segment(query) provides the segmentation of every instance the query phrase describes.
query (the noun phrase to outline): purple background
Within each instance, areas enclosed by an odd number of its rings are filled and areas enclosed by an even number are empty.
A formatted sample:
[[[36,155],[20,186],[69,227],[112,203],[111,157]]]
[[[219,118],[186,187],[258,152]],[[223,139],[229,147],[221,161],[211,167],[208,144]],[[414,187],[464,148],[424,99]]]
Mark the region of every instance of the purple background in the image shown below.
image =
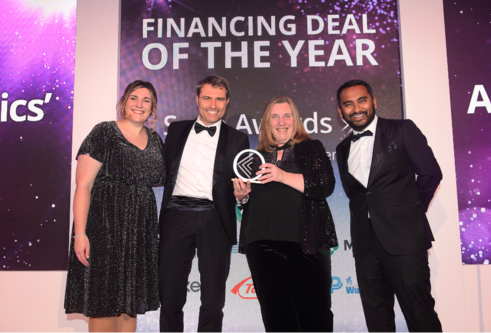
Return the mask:
[[[195,97],[195,85],[198,80],[210,74],[217,74],[226,78],[231,85],[230,103],[225,119],[230,126],[237,127],[240,115],[245,114],[253,131],[252,118],[259,125],[262,112],[267,102],[274,96],[283,95],[291,97],[295,102],[303,119],[312,118],[317,111],[318,133],[310,133],[311,137],[322,141],[332,161],[337,181],[336,192],[328,199],[336,223],[340,244],[349,239],[349,222],[348,201],[344,194],[339,177],[334,147],[352,131],[340,118],[337,111],[336,94],[337,88],[346,81],[354,78],[366,80],[371,84],[379,106],[377,113],[384,117],[402,119],[402,106],[397,7],[396,1],[379,1],[375,3],[357,3],[314,1],[297,1],[293,2],[252,0],[236,1],[223,0],[214,1],[212,7],[200,1],[147,1],[145,6],[138,0],[126,0],[122,2],[121,14],[120,95],[128,84],[138,78],[153,82],[159,96],[157,130],[165,141],[167,126],[163,119],[171,114],[176,120],[193,119],[197,116]],[[336,61],[333,67],[309,67],[307,42],[312,39],[322,39],[326,44],[315,48],[324,50],[324,56],[317,56],[315,60],[327,63],[336,38],[344,40],[354,65],[348,67],[344,61]],[[346,34],[327,34],[327,15],[340,15],[338,30],[342,29],[347,14],[354,14],[362,31],[362,14],[367,14],[368,28],[376,31],[372,34],[356,34],[352,29]],[[168,63],[160,70],[149,70],[142,64],[142,50],[150,43],[162,43],[168,50]],[[208,17],[213,17],[220,23],[222,17],[226,17],[227,35],[221,38],[214,29],[212,37],[202,37],[198,32],[187,38],[193,17],[200,17],[205,32],[208,36]],[[363,66],[357,66],[354,44],[357,38],[370,39],[375,43],[374,57],[378,65],[371,65],[365,57]],[[242,41],[248,41],[249,56],[247,68],[241,68],[240,58],[232,58],[232,68],[225,68],[225,44],[228,40],[232,42],[232,51],[240,51]],[[261,60],[270,62],[270,68],[254,68],[253,42],[270,40],[270,55]],[[271,15],[276,17],[276,35],[272,36],[263,30],[262,36],[257,36],[256,16],[263,16],[269,23]],[[282,40],[289,40],[293,48],[299,40],[306,40],[298,56],[297,67],[290,67],[290,56],[282,44]],[[306,15],[319,15],[325,22],[324,30],[316,35],[308,35]],[[278,28],[280,19],[287,15],[295,15],[296,33],[290,36],[283,35]],[[173,18],[179,26],[180,18],[185,18],[185,37],[179,38],[173,30],[171,38],[167,37],[167,18]],[[188,59],[180,60],[180,69],[173,69],[173,43],[189,43],[189,48],[184,48],[179,52],[188,54]],[[201,42],[222,42],[221,48],[215,48],[215,69],[208,69],[208,50],[200,46]],[[228,23],[236,16],[246,17],[245,22],[236,24],[237,31],[246,31],[243,37],[232,36]],[[154,18],[155,31],[149,31],[147,39],[142,37],[143,18]],[[248,16],[254,16],[254,35],[249,37],[247,21]],[[159,17],[163,19],[162,39],[157,37],[157,21]],[[150,55],[151,61],[154,65],[160,61],[160,54],[154,49]],[[248,135],[252,149],[259,145],[255,133]],[[324,121],[333,129],[328,133],[319,132],[328,129],[320,124],[321,118],[330,118]],[[315,128],[312,121],[307,124],[307,130]]]
[[[210,74],[217,74],[226,78],[231,86],[230,105],[225,119],[232,126],[236,126],[240,113],[259,120],[267,101],[277,95],[285,95],[293,98],[303,117],[312,117],[313,112],[318,112],[318,118],[331,117],[332,132],[327,134],[312,134],[313,138],[322,140],[328,152],[334,150],[339,141],[350,132],[342,131],[344,126],[337,113],[335,95],[337,88],[346,81],[353,78],[365,79],[372,85],[375,95],[380,98],[378,114],[391,118],[402,118],[398,23],[396,1],[361,2],[357,3],[314,1],[262,1],[258,0],[240,1],[221,0],[213,1],[213,7],[202,1],[146,1],[146,6],[137,0],[122,1],[121,42],[121,71],[120,90],[121,96],[127,84],[137,79],[146,79],[154,84],[159,97],[157,129],[163,138],[167,128],[162,119],[167,115],[177,115],[177,120],[192,119],[197,115],[195,100],[195,85],[198,80]],[[166,18],[174,18],[179,25],[179,18],[186,18],[186,37],[193,17],[199,17],[208,36],[208,17],[214,17],[220,24],[222,16],[227,18],[227,36],[221,38],[214,29],[212,37],[201,37],[198,32],[189,37],[178,38],[173,30],[171,38],[166,37]],[[311,39],[323,39],[326,45],[315,47],[325,52],[324,56],[317,56],[317,60],[327,62],[335,40],[343,38],[355,66],[347,66],[344,61],[337,61],[333,67],[309,67],[307,42]],[[327,14],[340,14],[340,31],[344,23],[346,14],[355,14],[361,31],[362,23],[361,14],[368,14],[369,27],[377,31],[373,34],[356,34],[350,29],[346,35],[327,34]],[[149,70],[144,67],[141,60],[144,47],[151,43],[162,43],[167,49],[169,56],[166,66],[159,70]],[[356,66],[354,42],[358,37],[373,40],[376,49],[374,56],[379,65],[374,67],[364,58],[364,66]],[[242,41],[248,41],[249,56],[247,68],[242,68],[239,58],[232,58],[232,68],[225,68],[225,41],[232,41],[232,51],[240,51]],[[262,59],[271,63],[270,68],[254,68],[253,42],[270,40],[269,56]],[[153,25],[157,29],[157,18],[163,18],[163,37],[158,39],[156,31],[149,32],[146,39],[142,38],[142,18],[155,18]],[[324,19],[325,27],[320,34],[308,36],[306,30],[306,15],[318,15]],[[257,36],[256,21],[258,16],[263,16],[269,23],[271,15],[276,17],[276,36],[271,36],[263,29],[263,36]],[[172,69],[172,43],[189,43],[189,48],[181,49],[181,53],[189,53],[188,59],[180,60],[180,69]],[[290,58],[281,40],[288,40],[293,48],[299,40],[306,40],[298,57],[297,67],[290,67]],[[295,15],[296,35],[286,36],[279,31],[279,20],[286,15]],[[215,69],[208,69],[207,49],[200,46],[201,42],[222,42],[221,48],[215,48]],[[237,30],[246,32],[244,36],[238,37],[230,34],[229,23],[236,16],[246,16],[245,22],[236,24]],[[254,16],[254,36],[247,36],[247,16]],[[161,58],[155,49],[151,55],[152,63],[158,63]],[[251,147],[256,144],[251,137]]]
[[[476,109],[474,114],[467,114],[468,108],[475,85],[483,85],[490,97],[491,95],[491,3],[486,0],[465,1],[461,0],[444,0],[444,10],[450,87],[458,195],[459,216],[461,235],[462,264],[489,264],[491,243],[491,204],[490,200],[491,180],[491,115],[484,106]]]
[[[72,128],[76,15],[76,0],[35,2],[27,1],[1,0],[0,5],[1,18],[0,23],[1,38],[0,55],[0,90],[3,113],[4,105],[8,105],[7,121],[0,123],[0,270],[64,270],[67,266],[69,232]],[[16,100],[45,99],[46,93],[52,93],[50,101],[38,107],[44,111],[44,117],[38,122],[27,121],[15,122],[10,118],[10,105]],[[23,106],[17,108],[17,115],[36,115]]]

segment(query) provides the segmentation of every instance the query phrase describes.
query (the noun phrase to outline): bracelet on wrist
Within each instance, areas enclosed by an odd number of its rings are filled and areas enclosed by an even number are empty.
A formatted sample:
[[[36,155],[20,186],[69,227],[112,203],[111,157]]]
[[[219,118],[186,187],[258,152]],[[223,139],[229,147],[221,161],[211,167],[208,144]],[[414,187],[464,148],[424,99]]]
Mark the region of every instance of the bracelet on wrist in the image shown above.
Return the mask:
[[[75,238],[81,236],[86,235],[86,233],[82,233],[74,236],[72,237]]]

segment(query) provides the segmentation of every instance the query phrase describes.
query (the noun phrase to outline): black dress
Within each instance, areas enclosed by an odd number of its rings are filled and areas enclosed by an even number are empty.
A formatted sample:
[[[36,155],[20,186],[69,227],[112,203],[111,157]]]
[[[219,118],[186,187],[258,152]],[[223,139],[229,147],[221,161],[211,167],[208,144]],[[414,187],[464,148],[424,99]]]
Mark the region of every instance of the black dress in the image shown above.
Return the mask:
[[[90,244],[89,266],[85,267],[75,256],[73,237],[71,242],[65,299],[66,313],[81,313],[88,317],[112,316],[124,313],[131,315],[141,314],[159,308],[158,287],[158,254],[157,211],[156,202],[152,187],[164,186],[165,165],[162,155],[163,143],[159,135],[146,129],[149,140],[146,148],[142,150],[127,141],[114,121],[97,124],[82,144],[76,157],[86,154],[103,164],[95,180],[91,195],[86,231]]]

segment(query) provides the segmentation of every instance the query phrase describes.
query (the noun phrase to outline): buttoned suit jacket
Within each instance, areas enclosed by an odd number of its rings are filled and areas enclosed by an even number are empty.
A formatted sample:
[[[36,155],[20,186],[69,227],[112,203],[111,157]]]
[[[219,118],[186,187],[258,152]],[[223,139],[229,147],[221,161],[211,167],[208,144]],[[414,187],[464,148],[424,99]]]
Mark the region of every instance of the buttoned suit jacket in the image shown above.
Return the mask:
[[[348,172],[348,161],[352,134],[340,143],[336,148],[341,181],[349,202],[351,226],[351,238],[354,257],[362,258],[367,252],[369,241],[369,223],[368,212],[375,234],[386,251],[394,255],[402,255],[420,252],[429,249],[434,239],[425,213],[442,178],[441,170],[424,135],[411,120],[392,120],[379,117],[374,142],[372,162],[367,187],[364,186]]]
[[[247,135],[233,128],[222,122],[219,135],[214,165],[212,194],[214,206],[224,233],[232,245],[237,243],[235,200],[233,193],[233,185],[231,179],[236,177],[233,171],[233,161],[236,155],[241,151],[249,148],[249,141]],[[161,229],[165,221],[163,212],[166,208],[173,193],[183,152],[190,132],[193,128],[194,120],[186,120],[171,123],[168,129],[163,155],[166,161],[167,171],[159,223]]]

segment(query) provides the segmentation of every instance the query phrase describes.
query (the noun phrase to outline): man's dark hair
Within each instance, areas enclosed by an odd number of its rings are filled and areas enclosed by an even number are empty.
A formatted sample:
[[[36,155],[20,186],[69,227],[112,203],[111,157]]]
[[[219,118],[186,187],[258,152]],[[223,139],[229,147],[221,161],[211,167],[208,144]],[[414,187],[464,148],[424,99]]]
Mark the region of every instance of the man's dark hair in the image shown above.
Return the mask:
[[[366,82],[362,80],[349,80],[339,87],[337,91],[337,98],[338,106],[341,107],[340,102],[340,96],[343,90],[352,87],[361,85],[365,87],[367,91],[373,100],[373,94],[371,86]]]
[[[217,88],[215,87],[224,88],[226,91],[226,97],[228,100],[229,96],[229,84],[225,78],[215,75],[210,75],[199,81],[198,82],[196,86],[196,92],[198,97],[199,97],[202,87],[206,84],[210,84],[212,87]]]

